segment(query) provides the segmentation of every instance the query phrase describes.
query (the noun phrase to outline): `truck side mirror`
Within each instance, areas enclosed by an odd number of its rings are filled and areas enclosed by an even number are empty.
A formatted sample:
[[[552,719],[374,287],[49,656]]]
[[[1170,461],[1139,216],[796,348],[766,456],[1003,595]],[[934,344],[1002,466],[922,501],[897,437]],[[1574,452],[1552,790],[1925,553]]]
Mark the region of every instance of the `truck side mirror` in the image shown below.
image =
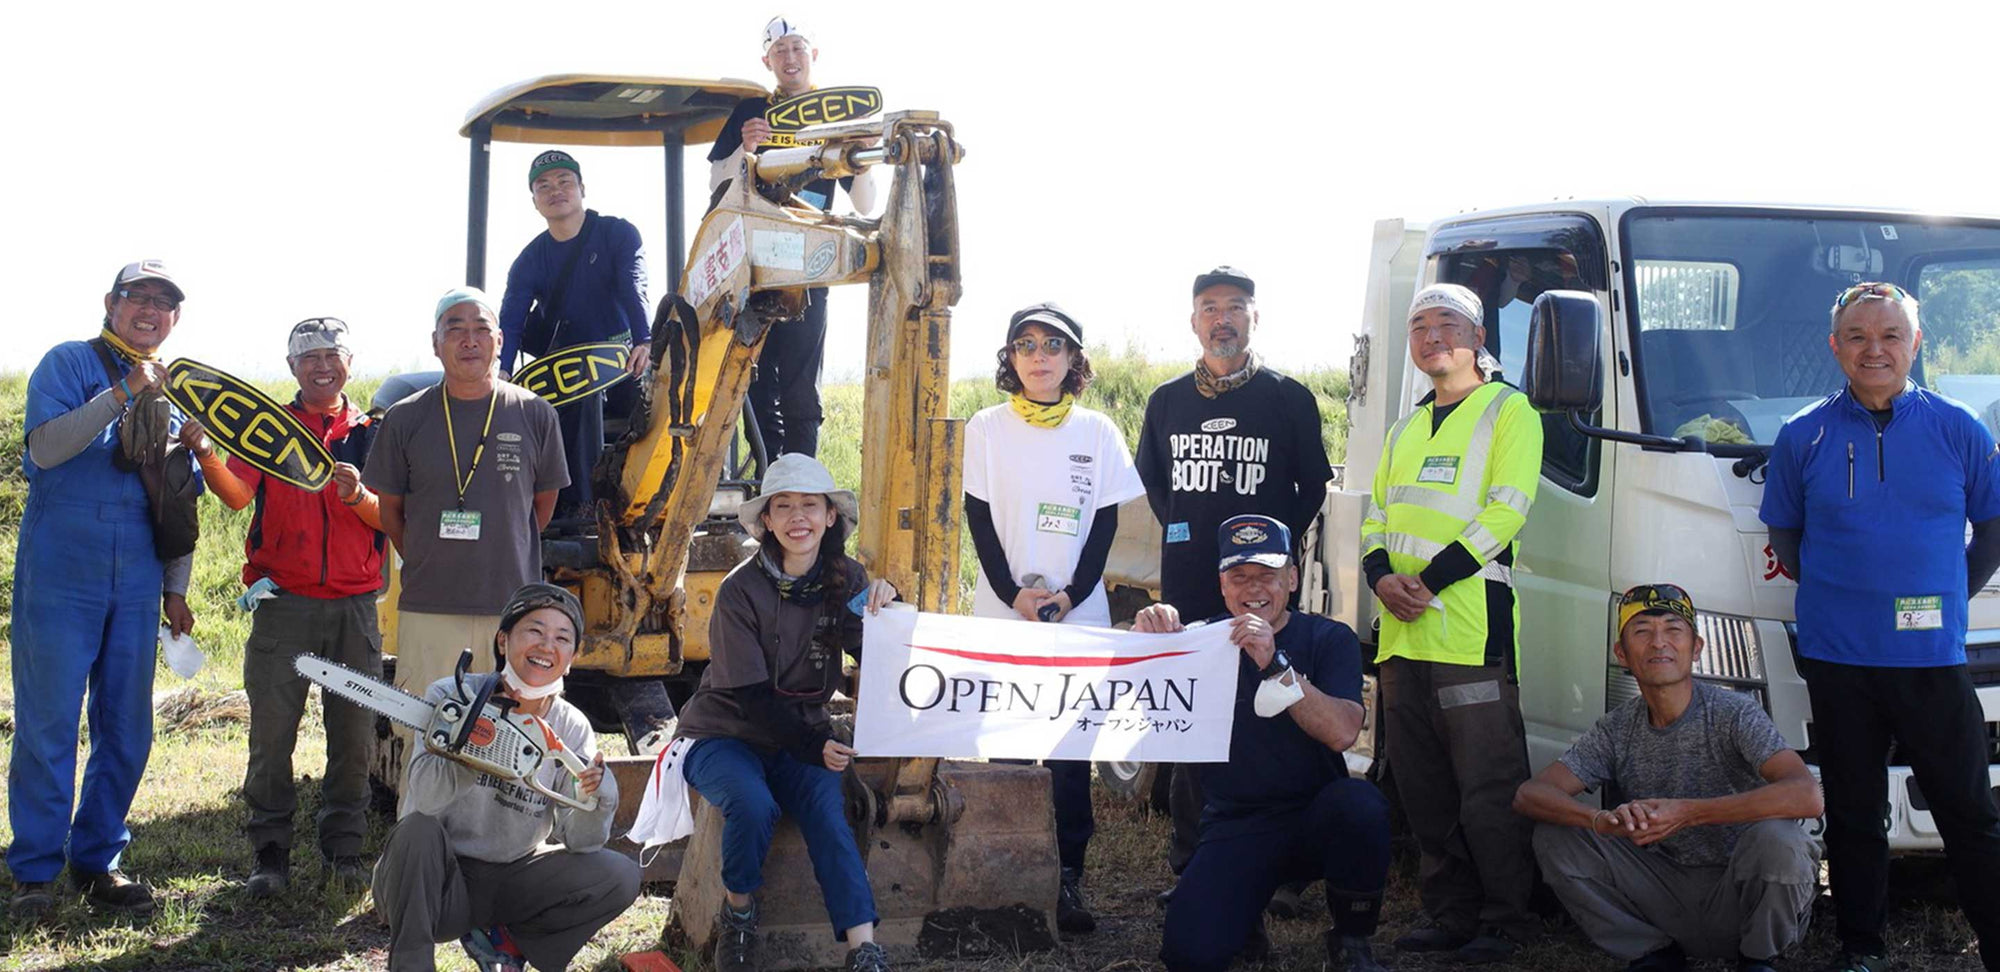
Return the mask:
[[[1602,396],[1602,378],[1599,352],[1602,315],[1598,302],[1589,293],[1569,290],[1549,290],[1536,297],[1531,312],[1523,384],[1530,401],[1539,411],[1595,413],[1600,407]]]

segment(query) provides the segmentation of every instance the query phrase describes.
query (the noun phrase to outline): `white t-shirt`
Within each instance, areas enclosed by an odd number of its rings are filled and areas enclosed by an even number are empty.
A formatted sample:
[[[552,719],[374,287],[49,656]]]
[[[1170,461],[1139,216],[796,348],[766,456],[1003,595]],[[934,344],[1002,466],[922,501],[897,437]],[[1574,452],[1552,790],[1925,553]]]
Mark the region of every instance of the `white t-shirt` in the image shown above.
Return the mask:
[[[1059,590],[1069,585],[1098,510],[1143,495],[1145,491],[1118,428],[1102,413],[1075,405],[1063,425],[1050,429],[1031,426],[1004,402],[976,413],[965,426],[964,492],[990,505],[997,534],[1016,582],[1031,574],[1042,574],[1047,589]],[[1109,627],[1108,599],[1101,583],[1064,618],[1065,623]],[[972,612],[981,617],[1018,618],[1018,614],[991,589],[982,568],[977,579]]]

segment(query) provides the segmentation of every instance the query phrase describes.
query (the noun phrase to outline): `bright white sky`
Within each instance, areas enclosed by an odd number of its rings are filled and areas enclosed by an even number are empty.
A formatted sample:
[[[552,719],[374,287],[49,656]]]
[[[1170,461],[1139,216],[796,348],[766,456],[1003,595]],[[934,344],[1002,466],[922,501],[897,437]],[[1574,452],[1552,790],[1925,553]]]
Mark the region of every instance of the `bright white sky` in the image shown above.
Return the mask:
[[[429,311],[463,273],[467,143],[456,134],[467,110],[490,90],[539,75],[574,72],[742,77],[770,83],[758,60],[761,24],[779,11],[817,28],[819,84],[876,84],[891,107],[941,110],[969,150],[958,176],[966,293],[956,312],[954,373],[987,373],[1008,312],[1054,298],[1077,314],[1093,347],[1137,345],[1157,359],[1192,358],[1187,289],[1195,272],[1228,262],[1257,277],[1263,322],[1254,343],[1280,367],[1346,363],[1360,306],[1371,222],[1574,196],[1856,203],[2000,213],[1990,42],[2000,24],[1993,4],[1520,3],[1216,4],[866,2],[862,3],[353,3],[332,4],[28,3],[10,11],[1,76],[10,95],[2,176],[13,191],[14,228],[0,244],[12,305],[0,334],[0,370],[26,371],[52,343],[95,333],[107,284],[120,264],[146,256],[168,259],[191,296],[167,351],[248,375],[279,376],[287,327],[304,316],[337,315],[355,327],[359,374],[429,368]],[[579,149],[592,208],[636,221],[654,255],[653,301],[665,291],[659,152]],[[488,283],[497,295],[512,257],[541,228],[524,186],[531,147],[503,144],[494,149]],[[864,287],[836,292],[827,378],[851,378],[858,368]],[[690,152],[690,220],[705,201],[706,163]]]

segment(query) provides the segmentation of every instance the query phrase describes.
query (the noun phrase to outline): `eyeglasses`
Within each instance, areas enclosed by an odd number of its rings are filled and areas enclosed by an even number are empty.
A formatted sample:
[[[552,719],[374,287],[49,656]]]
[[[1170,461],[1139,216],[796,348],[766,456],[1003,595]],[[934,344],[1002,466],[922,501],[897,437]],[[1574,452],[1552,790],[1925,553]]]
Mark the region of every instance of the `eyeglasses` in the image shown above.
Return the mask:
[[[1832,308],[1837,311],[1861,300],[1882,299],[1900,302],[1912,300],[1910,293],[1893,283],[1881,282],[1862,282],[1846,289],[1836,299]]]
[[[150,304],[153,308],[165,312],[176,311],[180,302],[171,296],[160,294],[152,294],[130,289],[118,289],[115,295],[132,305],[142,307]]]
[[[1062,353],[1069,345],[1068,339],[1062,336],[1048,336],[1038,341],[1031,337],[1023,337],[1012,342],[1011,347],[1015,355],[1028,356],[1033,354],[1039,349],[1046,354],[1053,356]]]

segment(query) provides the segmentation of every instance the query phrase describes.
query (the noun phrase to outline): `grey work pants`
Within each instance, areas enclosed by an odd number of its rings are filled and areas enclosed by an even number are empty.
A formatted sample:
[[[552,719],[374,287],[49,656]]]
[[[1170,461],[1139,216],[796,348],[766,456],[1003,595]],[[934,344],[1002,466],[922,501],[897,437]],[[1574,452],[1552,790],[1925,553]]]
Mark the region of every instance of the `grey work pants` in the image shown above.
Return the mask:
[[[1421,853],[1419,888],[1424,911],[1441,926],[1463,934],[1489,925],[1525,942],[1535,926],[1527,907],[1535,876],[1531,842],[1532,822],[1511,810],[1515,791],[1529,776],[1518,689],[1499,666],[1456,665],[1392,658],[1380,667],[1386,758],[1405,815]]]
[[[1585,829],[1544,824],[1536,826],[1533,843],[1544,875],[1572,917],[1591,940],[1617,958],[1630,961],[1674,942],[1696,957],[1773,959],[1805,937],[1816,887],[1819,852],[1797,820],[1770,820],[1751,825],[1741,833],[1727,866],[1688,866],[1675,862],[1657,849],[1637,846],[1625,838],[1600,836]]]
[[[472,929],[503,924],[536,970],[562,970],[598,930],[622,914],[638,896],[641,872],[633,860],[608,849],[574,854],[548,844],[513,862],[493,863],[453,854],[443,823],[431,815],[410,814],[398,822],[375,869],[372,887],[377,910],[390,928],[389,970],[434,970],[434,944],[455,941]]]
[[[253,849],[272,845],[289,850],[293,842],[293,817],[298,799],[292,760],[310,683],[293,668],[294,656],[310,653],[380,678],[380,639],[373,593],[329,600],[283,593],[262,602],[254,616],[243,662],[244,685],[251,711],[243,796],[249,812],[247,831]],[[360,855],[367,828],[369,754],[374,741],[374,714],[329,693],[322,693],[327,764],[322,787],[322,807],[315,819],[320,850],[326,858]]]

